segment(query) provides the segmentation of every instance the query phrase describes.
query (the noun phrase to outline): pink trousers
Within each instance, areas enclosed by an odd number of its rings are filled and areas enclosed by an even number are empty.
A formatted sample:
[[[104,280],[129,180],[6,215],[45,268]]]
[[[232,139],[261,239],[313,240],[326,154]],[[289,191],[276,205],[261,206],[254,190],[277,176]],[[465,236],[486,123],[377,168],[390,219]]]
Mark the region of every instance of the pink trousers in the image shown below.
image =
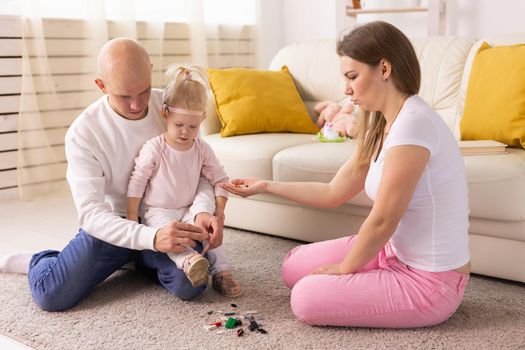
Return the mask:
[[[378,255],[357,273],[346,275],[308,275],[321,264],[332,264],[342,261],[352,245],[355,235],[338,239],[298,246],[288,253],[282,266],[282,274],[284,282],[291,290],[291,308],[297,318],[308,324],[319,325],[362,327],[399,328],[419,327],[435,325],[447,320],[460,306],[469,276],[454,271],[440,272],[430,272],[412,268],[398,260],[389,243],[380,251]]]

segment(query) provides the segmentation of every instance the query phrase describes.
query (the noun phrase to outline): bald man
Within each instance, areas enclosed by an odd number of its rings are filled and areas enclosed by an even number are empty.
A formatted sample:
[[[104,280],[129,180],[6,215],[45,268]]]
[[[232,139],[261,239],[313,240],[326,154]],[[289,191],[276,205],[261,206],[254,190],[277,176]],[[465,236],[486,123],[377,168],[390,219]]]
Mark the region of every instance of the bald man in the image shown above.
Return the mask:
[[[199,183],[198,193],[190,211],[194,215],[196,226],[173,221],[164,227],[148,227],[126,219],[127,187],[135,158],[143,144],[149,139],[162,133],[166,127],[160,115],[162,92],[151,88],[152,67],[146,50],[133,39],[119,38],[110,41],[101,48],[97,61],[98,76],[95,82],[104,95],[84,110],[71,126],[66,135],[67,177],[78,214],[80,227],[79,234],[61,251],[46,251],[33,255],[29,264],[28,276],[33,299],[43,310],[56,311],[68,309],[80,302],[95,287],[123,265],[134,261],[138,269],[156,277],[162,286],[181,299],[189,299],[201,293],[207,286],[193,288],[182,270],[177,269],[165,252],[182,252],[185,245],[196,247],[212,233],[220,245],[222,241],[222,221],[212,215],[215,201],[212,187],[203,178]]]

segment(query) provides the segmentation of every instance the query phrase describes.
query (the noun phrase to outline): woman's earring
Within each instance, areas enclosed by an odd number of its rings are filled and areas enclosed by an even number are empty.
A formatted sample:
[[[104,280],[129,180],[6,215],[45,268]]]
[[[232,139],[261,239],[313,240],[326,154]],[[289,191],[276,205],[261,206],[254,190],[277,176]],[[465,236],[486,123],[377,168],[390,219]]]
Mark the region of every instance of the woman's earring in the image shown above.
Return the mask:
[[[385,83],[388,79],[387,77],[383,76],[382,79]]]

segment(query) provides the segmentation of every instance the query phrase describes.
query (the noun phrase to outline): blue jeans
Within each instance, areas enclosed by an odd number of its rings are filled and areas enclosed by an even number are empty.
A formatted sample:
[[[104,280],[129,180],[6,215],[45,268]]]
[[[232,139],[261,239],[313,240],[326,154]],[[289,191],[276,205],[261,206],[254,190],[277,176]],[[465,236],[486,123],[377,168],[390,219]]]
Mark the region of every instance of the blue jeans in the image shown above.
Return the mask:
[[[33,299],[40,308],[49,311],[60,311],[68,309],[76,305],[92,291],[94,287],[102,282],[123,265],[134,260],[138,269],[157,279],[160,284],[180,299],[186,300],[195,297],[204,291],[206,284],[195,289],[186,277],[183,271],[177,268],[165,253],[156,252],[149,250],[139,251],[115,246],[93,237],[81,229],[78,234],[61,252],[49,250],[38,253],[32,257],[29,267],[28,280]]]

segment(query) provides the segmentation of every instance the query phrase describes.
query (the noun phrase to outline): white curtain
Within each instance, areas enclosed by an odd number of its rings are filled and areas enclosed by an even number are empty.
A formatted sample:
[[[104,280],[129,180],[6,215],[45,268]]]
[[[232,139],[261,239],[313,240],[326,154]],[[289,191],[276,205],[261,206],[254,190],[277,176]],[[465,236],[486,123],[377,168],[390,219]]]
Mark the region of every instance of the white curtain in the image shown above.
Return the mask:
[[[171,63],[193,63],[208,67],[230,67],[234,66],[251,67],[255,66],[255,25],[233,25],[205,23],[205,0],[151,0],[147,1],[111,0],[71,0],[65,4],[75,9],[75,18],[52,19],[44,16],[49,7],[61,0],[20,0],[22,7],[23,35],[22,62],[22,83],[18,124],[18,186],[20,199],[29,199],[67,194],[69,190],[65,179],[66,161],[64,151],[64,136],[68,127],[79,113],[101,95],[94,84],[97,52],[108,39],[116,37],[131,37],[141,42],[149,52],[154,66],[153,83],[154,87],[162,87],[164,69]],[[143,19],[146,9],[154,15],[149,19]],[[174,20],[172,11],[185,12]]]

